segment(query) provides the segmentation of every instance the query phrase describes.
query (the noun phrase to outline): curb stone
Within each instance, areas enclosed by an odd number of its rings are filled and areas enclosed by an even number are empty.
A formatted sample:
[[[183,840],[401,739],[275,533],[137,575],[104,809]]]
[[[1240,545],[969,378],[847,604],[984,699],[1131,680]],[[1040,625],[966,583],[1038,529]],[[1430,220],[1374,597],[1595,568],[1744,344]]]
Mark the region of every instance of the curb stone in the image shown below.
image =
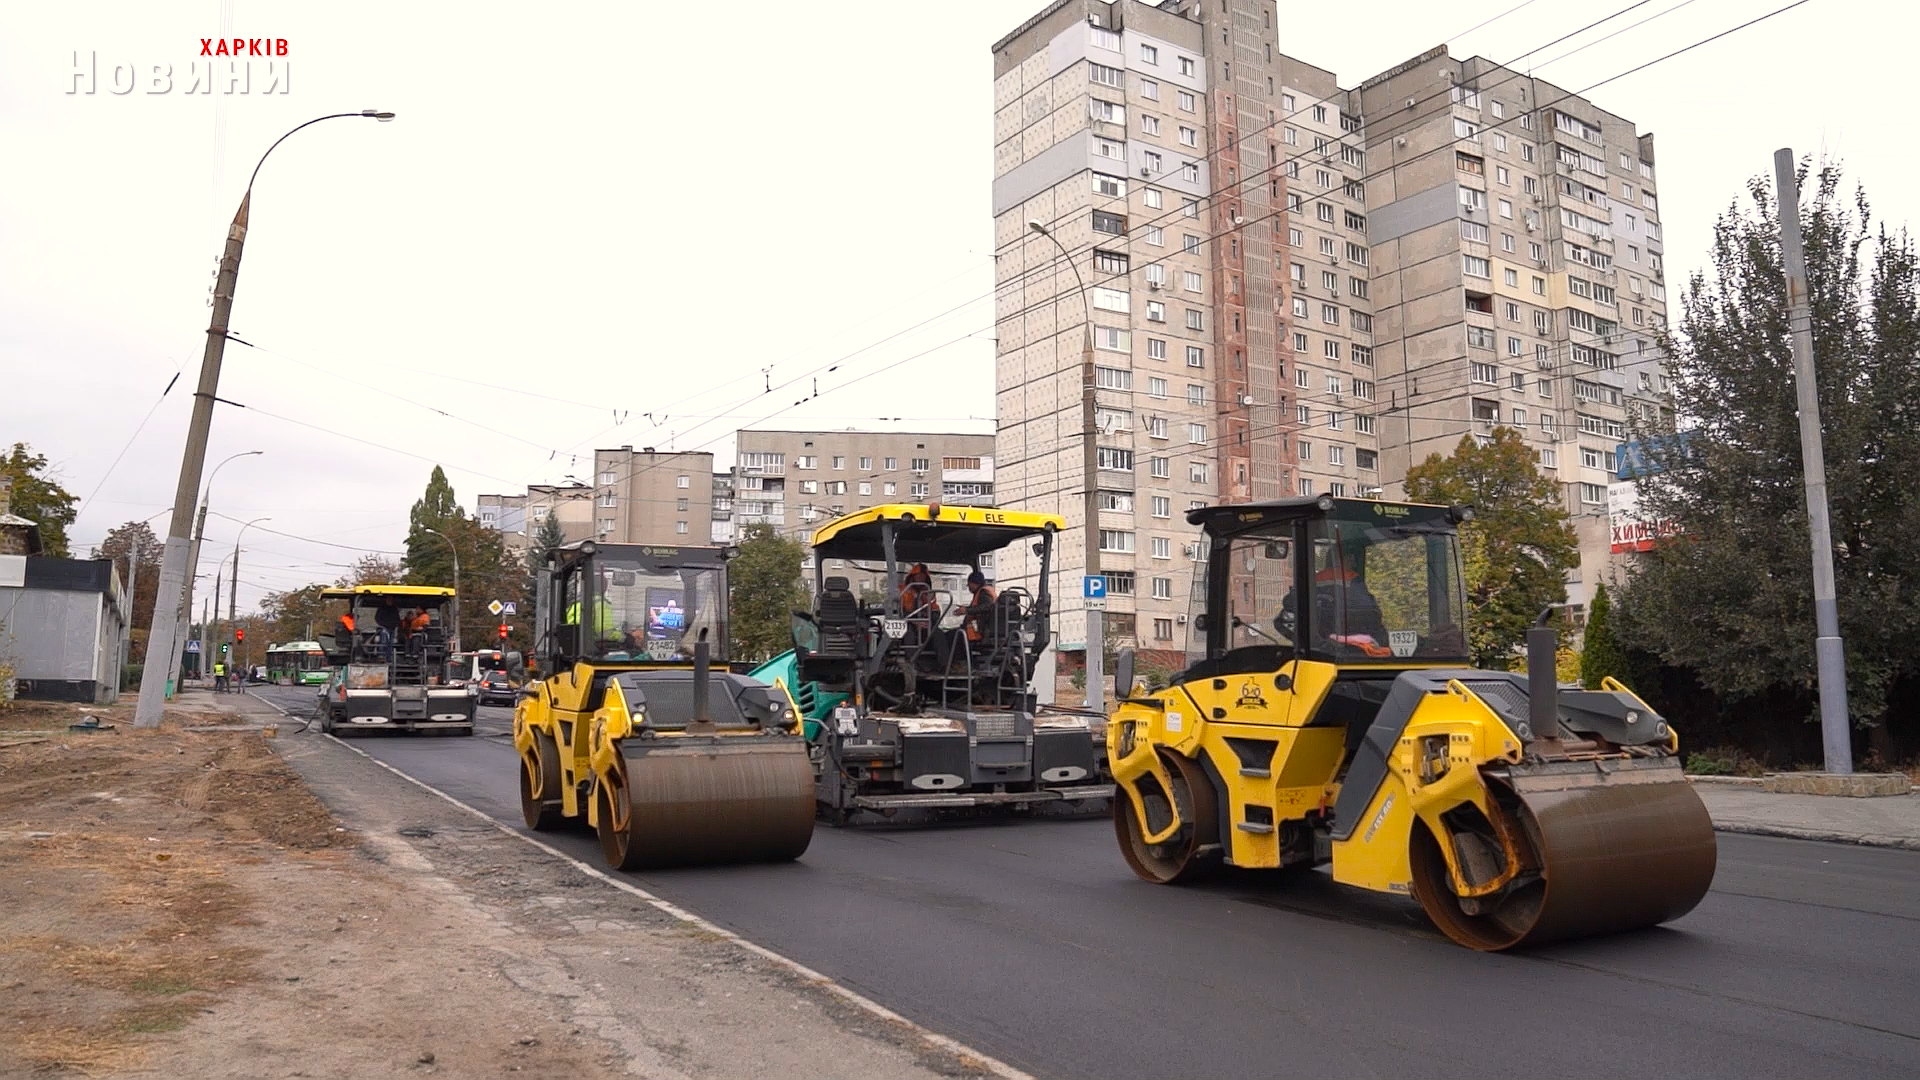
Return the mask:
[[[1869,834],[1844,833],[1751,823],[1725,823],[1717,821],[1712,825],[1716,832],[1768,836],[1873,847],[1920,851],[1920,838]]]

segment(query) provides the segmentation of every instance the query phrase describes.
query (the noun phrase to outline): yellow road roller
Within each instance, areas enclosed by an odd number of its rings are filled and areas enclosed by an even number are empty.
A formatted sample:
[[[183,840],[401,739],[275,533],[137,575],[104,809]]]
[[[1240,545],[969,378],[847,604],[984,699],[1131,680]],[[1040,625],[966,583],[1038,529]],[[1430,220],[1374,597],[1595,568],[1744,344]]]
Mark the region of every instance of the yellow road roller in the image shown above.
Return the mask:
[[[529,827],[543,832],[583,821],[597,831],[607,863],[615,869],[792,860],[809,846],[814,822],[814,775],[792,700],[783,689],[727,670],[727,549],[603,544],[588,540],[557,548],[536,582],[536,658],[543,677],[523,689],[515,711],[514,734],[524,818]]]
[[[1554,672],[1554,630],[1539,626],[1528,634],[1528,673],[1476,670],[1469,664],[1457,531],[1472,509],[1319,496],[1193,509],[1187,519],[1201,528],[1204,566],[1197,566],[1187,665],[1162,692],[1136,689],[1131,652],[1120,655],[1106,748],[1118,790],[1113,817],[1122,855],[1138,877],[1160,884],[1184,881],[1213,866],[1285,870],[1327,865],[1336,882],[1413,897],[1448,938],[1473,949],[1496,950],[1662,923],[1691,911],[1711,885],[1717,856],[1711,820],[1680,769],[1677,733],[1645,702],[1614,680],[1593,691],[1558,686]]]

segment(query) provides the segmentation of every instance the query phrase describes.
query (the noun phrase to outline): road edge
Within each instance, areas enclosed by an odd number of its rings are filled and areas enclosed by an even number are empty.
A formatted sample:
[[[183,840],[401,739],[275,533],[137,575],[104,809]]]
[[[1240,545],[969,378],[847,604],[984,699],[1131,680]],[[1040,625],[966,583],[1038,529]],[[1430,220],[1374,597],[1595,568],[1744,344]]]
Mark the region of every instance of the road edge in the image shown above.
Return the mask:
[[[1751,823],[1727,823],[1715,822],[1713,827],[1716,832],[1746,835],[1756,835],[1887,849],[1920,851],[1920,839],[1876,834],[1855,834]]]
[[[360,757],[471,815],[508,836],[520,840],[579,871],[638,898],[660,912],[717,937],[782,968],[808,984],[832,994],[887,1023],[903,1029],[924,1042],[1004,1080],[1036,1080],[1029,1074],[909,1019],[825,975],[602,870],[521,831],[515,829],[430,784],[420,780],[329,733],[314,732]],[[298,719],[283,707],[248,690],[246,695],[291,719]]]

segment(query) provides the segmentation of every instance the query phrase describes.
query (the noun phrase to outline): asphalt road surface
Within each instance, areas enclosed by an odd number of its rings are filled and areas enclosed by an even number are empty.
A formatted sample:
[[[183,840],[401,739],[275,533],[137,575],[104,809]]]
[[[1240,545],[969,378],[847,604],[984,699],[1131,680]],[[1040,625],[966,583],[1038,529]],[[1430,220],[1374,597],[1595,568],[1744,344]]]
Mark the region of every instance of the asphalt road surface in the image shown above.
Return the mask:
[[[630,874],[643,887],[838,980],[919,1022],[1044,1078],[1469,1076],[1910,1077],[1920,1074],[1920,853],[1721,834],[1715,888],[1691,915],[1662,928],[1505,955],[1480,955],[1447,942],[1408,900],[1341,888],[1319,873],[1297,878],[1245,873],[1197,888],[1141,884],[1125,867],[1103,818],[916,827],[818,828],[808,853],[794,864]],[[484,708],[476,738],[359,736],[354,745],[515,827],[521,826],[508,709]],[[602,865],[595,839],[585,832],[552,838],[590,864]],[[311,690],[269,689],[262,694],[297,712],[312,702]]]

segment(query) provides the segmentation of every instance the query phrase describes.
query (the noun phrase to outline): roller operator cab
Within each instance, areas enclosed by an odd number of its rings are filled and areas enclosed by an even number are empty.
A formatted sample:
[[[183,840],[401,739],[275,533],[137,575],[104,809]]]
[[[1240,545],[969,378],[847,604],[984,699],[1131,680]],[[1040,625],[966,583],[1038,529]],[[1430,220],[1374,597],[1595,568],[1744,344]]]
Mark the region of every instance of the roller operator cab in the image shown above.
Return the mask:
[[[365,584],[323,590],[329,632],[318,636],[317,644],[325,653],[331,670],[318,698],[321,730],[334,734],[373,730],[472,734],[476,700],[473,688],[445,678],[454,590],[440,587],[393,584]]]
[[[1680,771],[1676,733],[1650,706],[1612,679],[1596,692],[1558,686],[1554,678],[1553,630],[1530,633],[1528,674],[1474,670],[1469,666],[1457,531],[1470,509],[1319,497],[1195,509],[1187,518],[1202,529],[1206,566],[1196,571],[1189,665],[1159,694],[1132,693],[1131,656],[1121,655],[1106,751],[1120,792],[1113,804],[1122,856],[1140,877],[1159,884],[1180,881],[1214,864],[1282,870],[1329,863],[1334,880],[1361,888],[1411,895],[1451,939],[1477,949],[1496,949],[1660,923],[1690,911],[1713,880],[1716,847],[1706,810]]]
[[[763,669],[793,687],[810,719],[820,807],[829,820],[844,824],[855,812],[1078,804],[1112,795],[1101,774],[1102,716],[1039,705],[1031,680],[1035,665],[1050,644],[1048,582],[1055,536],[1066,523],[1058,516],[986,507],[929,505],[882,505],[837,518],[814,532],[815,606],[794,614],[794,650]],[[986,583],[985,562],[1016,544],[1030,545],[1032,576]],[[847,577],[826,573],[828,562],[874,573],[879,596],[856,597]]]
[[[558,548],[536,580],[536,662],[540,677],[521,690],[513,721],[524,817],[530,828],[544,831],[582,822],[597,831],[607,862],[616,869],[789,860],[806,851],[813,827],[813,775],[793,702],[783,689],[728,670],[726,562],[732,549],[601,544],[585,541]]]

